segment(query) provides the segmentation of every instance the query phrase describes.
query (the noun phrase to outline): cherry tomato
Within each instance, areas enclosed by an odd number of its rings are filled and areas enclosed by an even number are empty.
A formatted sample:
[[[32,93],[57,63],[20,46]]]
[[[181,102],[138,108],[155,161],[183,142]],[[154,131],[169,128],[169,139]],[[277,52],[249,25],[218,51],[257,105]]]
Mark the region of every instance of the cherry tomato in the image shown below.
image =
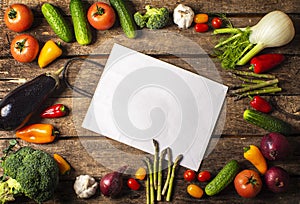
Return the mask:
[[[222,22],[221,18],[217,17],[214,17],[211,22],[213,28],[217,29],[221,27],[222,26]]]
[[[195,198],[200,198],[202,197],[204,193],[202,189],[198,186],[194,184],[190,184],[189,186],[188,184],[187,190],[188,194]]]
[[[136,171],[135,176],[135,178],[139,180],[144,180],[146,176],[147,173],[145,168],[141,167]]]
[[[19,35],[18,35],[12,40],[10,48],[11,53],[14,59],[15,59],[20,62],[32,62],[37,57],[39,50],[39,44],[37,40],[32,36],[28,34],[21,34]]]
[[[240,196],[247,198],[252,198],[254,197],[261,191],[262,187],[262,181],[259,174],[256,171],[252,170],[246,169],[237,174],[234,180],[234,185],[237,192]]]
[[[138,181],[133,178],[129,178],[127,182],[128,187],[133,190],[138,190],[140,187],[140,185]]]
[[[207,24],[203,23],[198,23],[196,24],[195,24],[194,28],[196,32],[204,32],[208,31],[209,27]]]
[[[7,8],[5,12],[4,19],[6,26],[11,30],[17,32],[22,32],[30,28],[33,23],[34,17],[32,12],[29,7],[23,4],[12,4]]]
[[[189,182],[194,180],[196,176],[196,173],[192,170],[189,169],[185,171],[184,174],[184,179]]]
[[[209,181],[211,177],[211,173],[208,171],[201,171],[198,175],[197,177],[198,181],[203,182]]]
[[[208,15],[203,13],[199,14],[196,14],[194,18],[194,23],[207,23],[208,21]]]
[[[93,4],[92,4],[89,9],[87,13],[87,17],[89,22],[95,29],[100,30],[106,30],[110,28],[114,25],[116,18],[115,12],[112,7],[108,4],[103,2],[97,2]]]

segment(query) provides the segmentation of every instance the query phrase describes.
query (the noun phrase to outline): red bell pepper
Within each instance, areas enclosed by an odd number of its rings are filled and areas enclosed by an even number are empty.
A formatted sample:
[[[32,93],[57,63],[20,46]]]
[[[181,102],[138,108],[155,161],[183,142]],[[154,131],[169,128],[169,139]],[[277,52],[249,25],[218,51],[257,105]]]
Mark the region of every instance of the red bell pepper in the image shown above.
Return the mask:
[[[254,96],[250,102],[250,105],[256,110],[264,113],[268,113],[272,110],[272,106],[270,105],[268,101],[267,101],[263,98],[259,96]]]
[[[261,73],[268,71],[275,67],[284,61],[285,58],[284,55],[280,54],[261,54],[263,55],[256,56],[251,59],[250,64],[251,64],[250,69],[254,71],[254,72],[258,74]]]
[[[61,104],[57,104],[53,105],[47,108],[41,113],[41,117],[44,118],[56,118],[65,116],[68,112],[68,109],[65,105]]]

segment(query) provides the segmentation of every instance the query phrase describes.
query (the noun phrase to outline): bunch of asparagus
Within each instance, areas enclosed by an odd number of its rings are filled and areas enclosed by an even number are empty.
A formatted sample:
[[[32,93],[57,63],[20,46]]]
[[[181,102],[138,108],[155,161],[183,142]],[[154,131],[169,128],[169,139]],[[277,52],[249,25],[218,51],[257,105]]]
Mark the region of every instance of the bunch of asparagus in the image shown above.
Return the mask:
[[[154,204],[156,200],[157,201],[161,201],[162,200],[162,196],[166,195],[166,201],[171,201],[171,198],[176,169],[180,162],[183,157],[183,155],[179,154],[172,165],[172,157],[171,150],[169,147],[161,151],[160,156],[159,153],[159,145],[157,141],[153,139],[153,142],[155,150],[153,161],[152,162],[150,158],[146,157],[144,161],[145,161],[147,168],[148,172],[147,173],[148,175],[146,181],[145,180],[146,194],[147,204]],[[167,177],[164,184],[165,185],[162,185],[163,181],[163,171],[162,167],[164,158],[167,153],[168,167]],[[156,194],[156,199],[155,197]]]
[[[282,88],[278,86],[279,81],[274,75],[268,74],[258,74],[251,72],[237,70],[233,70],[229,73],[234,77],[244,82],[240,85],[231,88],[230,92],[228,93],[231,95],[236,96],[236,100],[238,100],[244,97],[263,94],[273,94],[273,93],[282,91]]]

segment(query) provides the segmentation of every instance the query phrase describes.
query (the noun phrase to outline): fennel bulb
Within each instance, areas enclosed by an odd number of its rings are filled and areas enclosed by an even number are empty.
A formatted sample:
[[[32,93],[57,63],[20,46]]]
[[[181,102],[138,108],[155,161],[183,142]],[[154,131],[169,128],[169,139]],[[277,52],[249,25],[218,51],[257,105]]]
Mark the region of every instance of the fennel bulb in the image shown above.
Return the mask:
[[[292,21],[288,15],[281,11],[276,10],[271,12],[267,14],[255,25],[251,27],[245,28],[226,28],[218,29],[214,30],[214,34],[229,33],[234,34],[232,36],[216,45],[215,48],[217,48],[219,52],[219,58],[223,61],[222,66],[230,69],[235,68],[235,65],[244,65],[253,57],[265,48],[270,47],[277,47],[282,46],[287,44],[294,38],[295,34],[295,29]]]

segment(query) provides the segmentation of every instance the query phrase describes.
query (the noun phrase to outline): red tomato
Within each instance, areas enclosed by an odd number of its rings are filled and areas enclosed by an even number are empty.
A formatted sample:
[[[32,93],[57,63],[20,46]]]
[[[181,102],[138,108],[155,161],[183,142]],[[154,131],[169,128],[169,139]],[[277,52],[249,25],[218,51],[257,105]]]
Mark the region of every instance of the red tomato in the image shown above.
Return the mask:
[[[246,169],[237,174],[234,180],[234,185],[237,192],[240,196],[247,198],[252,198],[254,197],[261,191],[262,187],[262,181],[259,174],[256,171],[252,170]]]
[[[29,7],[23,4],[13,4],[7,8],[5,12],[4,19],[6,26],[11,30],[17,32],[22,32],[30,28],[33,22],[34,17],[32,12]]]
[[[19,34],[21,35],[17,35],[12,41],[10,48],[11,53],[14,59],[20,62],[32,62],[37,57],[39,50],[39,44],[37,40],[32,36],[28,34]]]
[[[203,23],[198,23],[196,24],[195,24],[194,28],[196,32],[204,32],[208,31],[209,27],[207,24]]]
[[[217,17],[214,17],[211,22],[213,28],[217,29],[221,27],[222,26],[222,22],[221,18]]]
[[[189,182],[194,180],[196,176],[195,172],[192,170],[186,170],[184,173],[184,179]]]
[[[106,30],[110,28],[114,25],[116,18],[115,12],[111,6],[103,2],[99,2],[95,3],[91,6],[90,7],[87,13],[87,17],[89,22],[95,29],[100,30]]]
[[[211,173],[208,171],[201,171],[198,175],[197,179],[199,180],[197,181],[204,182],[209,181],[211,177]]]
[[[129,178],[127,182],[128,187],[133,190],[138,190],[140,187],[140,185],[138,181],[133,178]]]

